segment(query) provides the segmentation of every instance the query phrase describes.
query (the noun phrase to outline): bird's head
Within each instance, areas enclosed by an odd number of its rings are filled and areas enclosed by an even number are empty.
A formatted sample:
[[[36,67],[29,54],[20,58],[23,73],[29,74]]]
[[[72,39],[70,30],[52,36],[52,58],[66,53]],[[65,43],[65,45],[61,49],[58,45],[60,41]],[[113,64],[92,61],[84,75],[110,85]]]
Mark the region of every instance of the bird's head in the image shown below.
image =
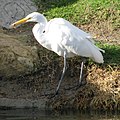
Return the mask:
[[[21,24],[28,22],[40,22],[42,20],[43,16],[43,15],[37,12],[34,12],[28,15],[24,18],[20,20],[19,20],[16,22],[10,25],[10,28],[14,28]]]

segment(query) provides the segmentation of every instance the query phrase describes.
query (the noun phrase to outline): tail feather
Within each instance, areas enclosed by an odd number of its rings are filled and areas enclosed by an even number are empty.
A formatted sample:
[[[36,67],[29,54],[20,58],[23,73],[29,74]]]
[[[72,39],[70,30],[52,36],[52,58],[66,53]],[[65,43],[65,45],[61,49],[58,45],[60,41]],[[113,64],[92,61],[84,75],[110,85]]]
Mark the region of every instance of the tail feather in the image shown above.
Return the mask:
[[[95,43],[93,39],[92,40],[91,36],[89,37],[88,35],[87,40],[89,40],[93,45]],[[106,51],[102,49],[94,45],[98,50],[103,52],[104,54],[105,52]]]
[[[102,53],[98,50],[95,50],[93,54],[92,60],[98,63],[103,63],[104,62]],[[104,50],[103,49],[103,51],[104,51]]]
[[[97,63],[103,63],[105,61],[103,60],[103,56],[101,52],[105,53],[105,51],[102,49],[98,47],[96,45],[94,45],[94,41],[91,38],[88,38],[88,39],[91,43],[93,45],[92,47],[91,47],[92,49],[91,48],[93,56],[92,58],[93,61],[97,62]],[[100,52],[100,51],[102,51]],[[94,46],[94,47],[93,46]]]
[[[105,52],[106,51],[102,49],[97,47],[98,46],[95,46],[98,50],[103,52],[104,54]]]

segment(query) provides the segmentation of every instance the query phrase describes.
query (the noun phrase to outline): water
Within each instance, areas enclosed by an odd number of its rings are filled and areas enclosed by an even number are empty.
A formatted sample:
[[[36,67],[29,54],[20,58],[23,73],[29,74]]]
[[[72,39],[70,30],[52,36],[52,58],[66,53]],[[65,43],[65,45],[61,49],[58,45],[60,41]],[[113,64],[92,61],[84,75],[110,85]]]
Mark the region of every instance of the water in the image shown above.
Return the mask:
[[[0,110],[0,120],[120,120],[120,114],[118,112],[114,113],[106,112],[96,112],[94,111],[95,112],[88,111],[90,112],[70,111],[70,110],[59,112],[44,110],[32,109],[16,109],[12,110]]]

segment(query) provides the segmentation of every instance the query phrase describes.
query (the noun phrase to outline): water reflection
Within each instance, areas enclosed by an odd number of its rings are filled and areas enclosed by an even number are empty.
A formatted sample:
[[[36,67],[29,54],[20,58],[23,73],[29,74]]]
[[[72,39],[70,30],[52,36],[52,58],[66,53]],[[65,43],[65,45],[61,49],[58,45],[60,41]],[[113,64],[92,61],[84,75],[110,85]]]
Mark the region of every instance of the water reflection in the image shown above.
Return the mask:
[[[91,111],[87,112],[69,111],[69,110],[61,112],[57,113],[59,112],[55,112],[48,110],[50,111],[46,110],[30,109],[15,109],[13,110],[0,110],[0,120],[120,120],[120,114],[118,112],[114,113],[108,112],[96,112]]]

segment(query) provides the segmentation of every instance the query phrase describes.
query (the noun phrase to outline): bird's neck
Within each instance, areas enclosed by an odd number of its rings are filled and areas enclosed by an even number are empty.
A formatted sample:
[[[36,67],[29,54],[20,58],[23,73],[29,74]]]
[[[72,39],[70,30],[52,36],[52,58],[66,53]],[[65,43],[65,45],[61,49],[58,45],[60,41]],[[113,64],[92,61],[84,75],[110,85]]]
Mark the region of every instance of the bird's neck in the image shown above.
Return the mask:
[[[36,23],[32,30],[34,35],[37,35],[40,34],[38,35],[42,34],[45,28],[46,24],[41,23],[37,23],[37,25]]]
[[[33,27],[33,31],[32,29],[34,35],[39,34],[41,34],[43,31],[47,23],[47,21],[46,17],[41,14],[40,13],[38,17],[37,15],[37,19],[35,21],[38,23],[34,25],[36,26]]]
[[[41,21],[36,24],[35,25],[32,30],[34,35],[37,40],[38,40],[41,35],[45,29],[45,27],[47,23],[47,19],[44,17],[43,17],[39,20]]]
[[[45,29],[45,27],[47,23],[45,24],[37,23],[33,28],[33,33],[35,38],[38,42],[39,43],[44,47],[50,50],[51,50],[51,44],[50,46],[49,42],[47,42],[44,31]]]

